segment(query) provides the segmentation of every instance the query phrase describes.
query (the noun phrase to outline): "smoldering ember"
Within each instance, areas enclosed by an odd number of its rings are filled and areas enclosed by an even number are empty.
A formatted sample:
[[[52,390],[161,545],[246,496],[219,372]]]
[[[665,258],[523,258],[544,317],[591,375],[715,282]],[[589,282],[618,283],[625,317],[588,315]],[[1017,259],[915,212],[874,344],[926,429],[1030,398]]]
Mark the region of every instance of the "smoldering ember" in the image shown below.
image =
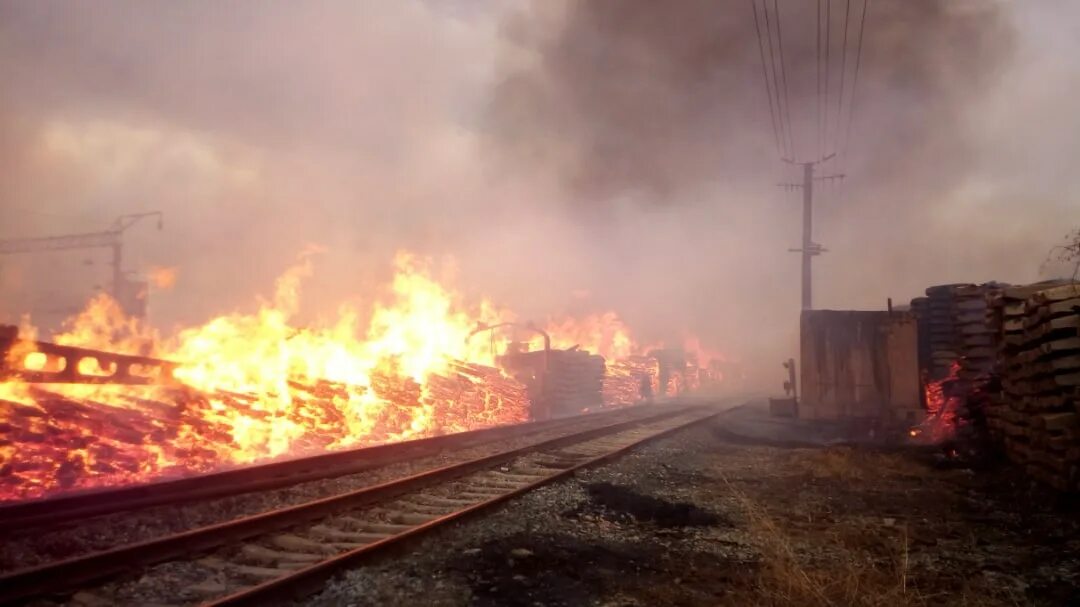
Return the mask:
[[[209,605],[612,605],[947,606],[1080,605],[1080,178],[1071,161],[1080,155],[1080,3],[991,0],[515,0],[265,3],[0,0],[0,528],[0,605],[99,607]]]

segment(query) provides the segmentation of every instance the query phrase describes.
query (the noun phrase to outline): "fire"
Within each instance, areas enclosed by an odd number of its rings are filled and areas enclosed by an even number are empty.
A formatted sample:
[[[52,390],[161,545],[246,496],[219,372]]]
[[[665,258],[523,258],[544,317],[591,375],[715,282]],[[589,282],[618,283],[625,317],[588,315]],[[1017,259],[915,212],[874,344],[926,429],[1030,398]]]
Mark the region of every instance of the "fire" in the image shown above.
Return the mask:
[[[388,298],[375,303],[366,324],[357,309],[344,307],[330,323],[297,326],[301,281],[312,272],[308,255],[277,281],[273,297],[261,302],[256,312],[224,315],[165,339],[137,320],[125,316],[119,306],[105,295],[95,299],[53,340],[61,344],[158,357],[182,363],[174,375],[183,385],[176,387],[53,385],[43,388],[12,382],[0,383],[0,498],[13,499],[35,497],[63,490],[137,482],[172,474],[199,472],[287,455],[385,442],[527,420],[529,404],[523,387],[491,367],[493,359],[483,344],[468,344],[466,338],[477,320],[497,323],[500,314],[488,301],[471,307],[432,278],[424,260],[400,253]],[[27,360],[26,352],[11,357]]]
[[[563,349],[578,346],[582,349],[598,354],[608,360],[619,360],[641,353],[642,348],[632,339],[630,330],[615,312],[608,312],[590,315],[580,319],[567,317],[549,321],[545,329],[552,336],[552,347]]]
[[[681,352],[677,359],[685,362],[681,368],[670,369],[664,386],[660,386],[661,366],[652,353],[665,349],[664,343],[644,344],[635,340],[629,328],[614,312],[609,311],[580,318],[565,318],[549,321],[545,330],[550,334],[553,348],[568,348],[576,346],[603,356],[607,362],[603,388],[604,406],[617,406],[631,404],[641,399],[643,394],[675,396],[700,389],[705,383],[712,389],[722,381],[723,375],[714,365],[728,361],[723,354],[705,347],[697,336],[688,336],[672,350]],[[529,347],[535,347],[535,339]]]
[[[919,427],[911,429],[908,434],[912,437],[934,443],[940,442],[951,438],[955,435],[958,423],[958,410],[963,403],[963,395],[951,393],[950,388],[956,383],[960,369],[960,364],[958,360],[952,364],[948,376],[939,380],[925,382],[924,391],[927,410],[926,418]]]
[[[152,266],[147,273],[147,278],[150,284],[160,290],[169,290],[175,286],[177,279],[177,272],[176,268],[168,267],[164,267]]]
[[[486,299],[472,304],[434,278],[430,262],[406,252],[396,255],[394,279],[368,307],[342,306],[332,318],[310,323],[300,322],[302,284],[314,272],[311,251],[277,279],[272,294],[247,311],[225,314],[166,336],[127,314],[104,294],[94,299],[51,340],[61,344],[176,361],[176,385],[140,386],[0,383],[0,500],[35,498],[63,491],[143,482],[164,477],[205,472],[281,457],[416,438],[528,420],[531,405],[526,387],[497,367],[497,357],[516,336],[492,333],[488,338],[468,339],[478,324],[495,325],[515,318]],[[659,361],[649,353],[656,348],[638,343],[614,311],[577,319],[565,318],[547,324],[554,348],[580,347],[607,359],[602,389],[604,406],[622,406],[661,392]],[[10,361],[28,368],[43,365],[42,354],[16,347],[9,354]],[[707,361],[721,358],[694,341],[687,346],[687,358]],[[83,360],[82,373],[104,373],[93,360]],[[690,375],[674,380],[679,391],[690,386]],[[33,340],[33,327],[21,327],[20,338]]]

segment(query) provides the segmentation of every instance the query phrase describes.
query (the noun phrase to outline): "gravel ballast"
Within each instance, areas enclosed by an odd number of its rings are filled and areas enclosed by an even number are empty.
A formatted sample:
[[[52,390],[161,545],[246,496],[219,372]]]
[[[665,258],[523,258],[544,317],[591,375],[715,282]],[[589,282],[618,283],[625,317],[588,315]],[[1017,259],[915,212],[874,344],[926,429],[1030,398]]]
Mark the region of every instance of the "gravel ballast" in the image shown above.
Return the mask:
[[[642,446],[616,461],[538,489],[490,512],[414,541],[404,550],[339,575],[298,605],[685,605],[758,604],[959,605],[1072,604],[1080,578],[1080,528],[1075,515],[1027,502],[1000,484],[1001,475],[935,469],[922,454],[842,447],[756,445],[746,440],[733,441],[722,419]]]

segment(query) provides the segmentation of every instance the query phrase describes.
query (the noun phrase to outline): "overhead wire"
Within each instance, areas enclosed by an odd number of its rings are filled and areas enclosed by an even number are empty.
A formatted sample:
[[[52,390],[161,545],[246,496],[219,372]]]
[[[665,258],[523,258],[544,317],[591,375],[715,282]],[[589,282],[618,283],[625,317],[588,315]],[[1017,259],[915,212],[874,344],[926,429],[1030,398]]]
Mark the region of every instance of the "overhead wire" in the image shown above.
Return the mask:
[[[841,67],[840,84],[837,107],[837,116],[836,120],[837,132],[834,134],[833,151],[838,151],[839,143],[840,130],[842,122],[842,114],[845,96],[845,83],[847,68],[848,44],[848,34],[850,18],[851,0],[846,0],[846,5],[843,30],[843,38]]]
[[[789,145],[789,159],[794,160],[796,146],[790,112],[790,103],[788,82],[786,77],[785,56],[783,49],[783,41],[781,25],[782,21],[778,7],[777,0],[773,0],[773,5],[775,16],[776,14],[778,48],[780,57],[781,77],[784,93],[784,112],[787,122]]]
[[[790,152],[789,143],[789,138],[787,135],[787,127],[784,119],[783,102],[783,98],[780,93],[780,86],[779,69],[777,65],[776,54],[773,43],[772,28],[772,21],[769,16],[768,0],[762,0],[762,7],[763,11],[767,45],[770,64],[772,69],[773,89],[776,100],[777,110],[777,117],[780,128],[780,135],[783,152],[781,158],[787,158]]]
[[[822,16],[822,0],[817,0],[816,43],[816,139],[817,154],[819,158],[824,157],[824,150],[822,136],[823,111],[825,111],[822,96],[822,48],[821,44]]]
[[[836,130],[834,138],[834,148],[837,167],[836,173],[842,176],[845,174],[844,166],[849,160],[848,152],[855,119],[856,102],[866,21],[870,0],[863,0],[855,52],[855,65],[850,87],[845,90],[844,81],[847,72],[848,30],[851,20],[851,0],[847,0],[848,4],[845,17],[844,30],[844,52],[843,67],[841,77],[841,94],[837,109],[837,117]],[[846,198],[848,190],[843,188],[844,182],[842,178],[836,189],[838,197]],[[847,114],[845,122],[843,111],[845,99],[847,100]]]
[[[831,8],[832,0],[826,0],[825,29],[826,37],[825,35],[824,78],[824,100],[826,108],[823,119],[822,138],[827,148],[829,137],[829,120],[828,105],[830,97],[829,93],[831,78],[830,72],[831,66]]]
[[[846,157],[850,143],[852,129],[856,114],[857,85],[860,71],[864,37],[867,14],[869,10],[870,0],[864,0],[862,14],[860,18],[860,23],[854,72],[853,77],[851,98],[849,103],[848,120],[845,136],[843,151],[844,156]]]
[[[770,118],[774,135],[774,141],[776,148],[777,154],[782,157],[785,155],[781,148],[781,139],[780,132],[777,121],[777,111],[775,107],[773,88],[770,79],[769,71],[765,59],[764,43],[761,31],[757,4],[757,0],[751,0],[754,16],[755,28],[757,33],[759,50],[761,58],[762,71],[769,103]]]

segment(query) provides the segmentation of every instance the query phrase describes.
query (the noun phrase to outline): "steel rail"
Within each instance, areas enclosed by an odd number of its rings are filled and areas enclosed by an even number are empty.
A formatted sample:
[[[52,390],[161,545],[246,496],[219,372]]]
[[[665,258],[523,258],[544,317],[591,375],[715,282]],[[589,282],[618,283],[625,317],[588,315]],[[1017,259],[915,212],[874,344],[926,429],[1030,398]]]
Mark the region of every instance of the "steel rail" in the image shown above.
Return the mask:
[[[330,516],[336,513],[385,502],[406,493],[445,482],[513,460],[525,454],[563,447],[701,410],[702,405],[689,405],[668,410],[654,415],[611,424],[427,471],[407,477],[329,497],[183,532],[0,575],[0,604],[75,590],[81,587],[167,560],[204,552],[235,542]],[[446,522],[476,509],[469,508],[451,517],[443,517]],[[411,531],[401,535],[401,540],[415,534]],[[386,546],[385,540],[368,546]]]
[[[464,432],[326,453],[307,457],[278,461],[199,475],[114,488],[83,491],[72,494],[0,505],[0,532],[55,525],[97,516],[155,506],[211,499],[279,488],[306,482],[342,476],[404,461],[434,455],[449,448],[462,449],[498,441],[519,438],[609,416],[618,417],[648,410],[649,406],[640,405],[564,418],[499,426]]]
[[[585,469],[607,462],[642,444],[664,437],[693,425],[715,418],[722,411],[717,411],[650,435],[521,487],[414,527],[409,530],[320,562],[282,577],[240,591],[222,598],[203,603],[203,607],[222,607],[263,606],[302,598],[318,590],[325,581],[337,573],[410,540],[453,522],[475,515],[516,497]]]

